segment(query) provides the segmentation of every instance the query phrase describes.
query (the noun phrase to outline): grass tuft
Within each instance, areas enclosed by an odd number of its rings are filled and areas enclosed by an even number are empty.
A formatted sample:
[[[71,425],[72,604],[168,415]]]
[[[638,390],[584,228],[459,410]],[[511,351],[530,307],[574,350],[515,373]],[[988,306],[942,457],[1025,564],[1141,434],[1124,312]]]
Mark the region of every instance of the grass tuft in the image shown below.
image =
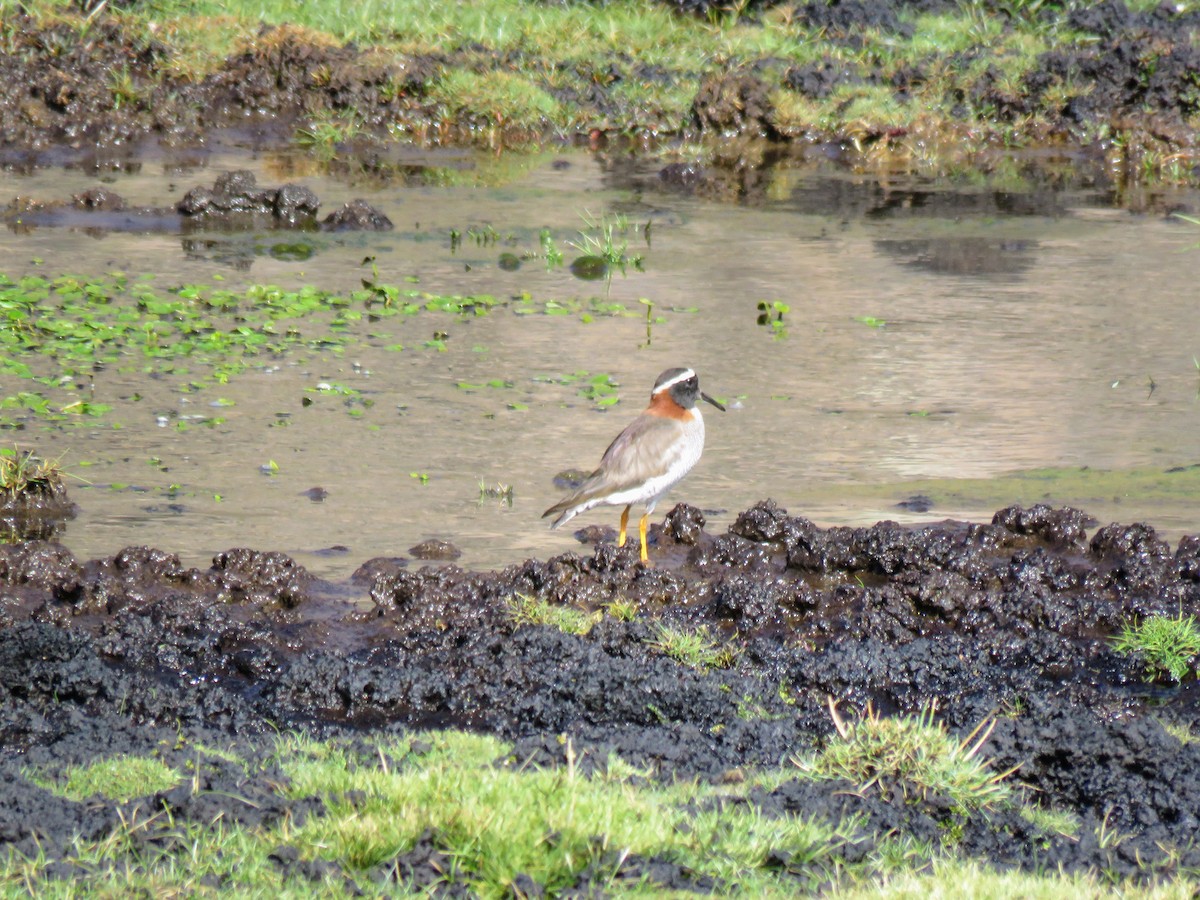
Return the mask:
[[[959,740],[948,734],[944,724],[934,721],[936,703],[916,716],[883,717],[869,706],[864,716],[854,721],[844,720],[831,698],[828,706],[838,733],[819,754],[809,759],[793,759],[797,766],[814,777],[845,779],[858,785],[860,791],[874,790],[889,795],[898,790],[904,797],[938,794],[949,798],[965,811],[1003,806],[1013,802],[1013,789],[1004,781],[1014,770],[996,774],[977,754],[995,726],[995,720],[985,720],[965,739]]]
[[[431,98],[444,107],[447,123],[457,122],[466,117],[473,117],[485,126],[533,131],[556,127],[565,128],[570,124],[569,116],[557,100],[537,85],[512,73],[496,70],[477,72],[466,70],[451,70],[431,87]]]
[[[1114,649],[1125,654],[1137,654],[1141,656],[1151,674],[1166,673],[1173,681],[1178,682],[1195,670],[1195,659],[1200,653],[1200,631],[1197,627],[1194,616],[1184,617],[1181,612],[1177,617],[1150,616],[1137,623],[1125,623],[1121,633],[1113,642]]]
[[[520,593],[516,593],[506,601],[511,619],[516,626],[529,625],[546,625],[568,634],[579,635],[587,634],[596,623],[602,619],[603,614],[599,612],[589,613],[569,605],[553,604],[545,600]]]
[[[638,612],[638,606],[636,602],[627,598],[619,597],[604,605],[605,612],[612,617],[623,622],[630,622],[634,620]]]
[[[15,448],[0,448],[0,493],[7,494],[9,499],[28,493],[51,493],[64,479],[59,459],[42,459],[32,451],[21,451]]]
[[[654,647],[673,659],[691,667],[704,670],[719,668],[723,669],[730,668],[736,660],[736,650],[731,646],[717,644],[706,625],[692,631],[673,627],[660,622],[655,625],[657,638],[649,642],[649,646]]]

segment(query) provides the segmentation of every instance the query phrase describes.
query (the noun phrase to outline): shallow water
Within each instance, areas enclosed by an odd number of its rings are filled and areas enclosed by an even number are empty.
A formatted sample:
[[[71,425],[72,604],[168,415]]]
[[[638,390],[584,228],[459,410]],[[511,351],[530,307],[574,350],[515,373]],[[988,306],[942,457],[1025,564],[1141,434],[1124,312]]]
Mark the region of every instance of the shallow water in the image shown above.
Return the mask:
[[[1194,495],[1145,494],[1124,486],[1123,473],[1191,465],[1198,460],[1200,229],[1160,213],[1135,215],[1093,191],[1023,192],[780,167],[750,203],[709,200],[664,188],[655,161],[596,156],[580,151],[526,157],[414,154],[391,180],[318,174],[301,156],[246,152],[213,153],[195,160],[154,156],[127,170],[42,170],[29,176],[0,172],[0,198],[61,199],[101,181],[133,203],[169,207],[189,188],[238,167],[255,170],[261,187],[295,180],[316,190],[325,210],[362,196],[394,220],[390,234],[311,235],[315,255],[302,261],[274,258],[270,249],[295,237],[276,233],[187,235],[37,225],[0,232],[0,270],[9,274],[156,272],[156,285],[270,283],[352,291],[368,273],[363,257],[375,255],[381,281],[438,293],[495,295],[624,304],[629,316],[518,315],[519,303],[470,320],[434,313],[380,320],[351,351],[272,363],[196,394],[181,395],[175,384],[113,369],[96,374],[96,397],[114,405],[101,428],[12,433],[4,437],[56,457],[83,479],[71,491],[81,510],[62,538],[78,556],[108,554],[130,544],[154,544],[198,565],[232,545],[284,550],[323,577],[342,578],[372,555],[402,555],[426,537],[449,539],[464,551],[460,565],[484,569],[579,547],[568,532],[549,532],[539,514],[560,496],[551,479],[560,469],[594,467],[608,441],[643,406],[656,374],[675,364],[696,367],[706,391],[730,402],[728,414],[705,408],[709,437],[701,464],[659,507],[658,519],[679,499],[711,511],[710,528],[723,529],[739,511],[766,497],[821,524],[989,518],[999,506],[1040,499],[1080,505],[1103,521],[1148,521],[1168,536],[1200,531],[1200,507]],[[644,254],[644,270],[615,276],[609,289],[531,259],[512,272],[498,265],[499,254],[538,250],[538,230],[548,226],[569,261],[584,218],[620,212],[651,236],[632,235],[629,252]],[[557,378],[580,371],[611,375],[620,385],[620,403],[604,412]],[[321,381],[353,386],[375,403],[355,419],[337,397],[305,393]],[[1086,471],[1019,488],[1004,475],[1043,468]],[[757,322],[760,301],[788,304],[779,335]],[[500,240],[452,247],[450,234],[491,225]],[[175,430],[177,415],[223,416],[220,426]],[[920,491],[935,501],[925,514],[898,509],[896,503]],[[512,486],[512,504],[481,495],[480,484]],[[615,525],[619,511],[601,508],[574,521]],[[1197,207],[1200,197],[1182,191],[1158,203]],[[437,330],[448,333],[444,353],[422,346]],[[512,387],[460,388],[502,378]],[[303,494],[317,485],[329,493],[320,503]],[[642,297],[654,304],[649,338]],[[4,395],[23,388],[0,375]]]

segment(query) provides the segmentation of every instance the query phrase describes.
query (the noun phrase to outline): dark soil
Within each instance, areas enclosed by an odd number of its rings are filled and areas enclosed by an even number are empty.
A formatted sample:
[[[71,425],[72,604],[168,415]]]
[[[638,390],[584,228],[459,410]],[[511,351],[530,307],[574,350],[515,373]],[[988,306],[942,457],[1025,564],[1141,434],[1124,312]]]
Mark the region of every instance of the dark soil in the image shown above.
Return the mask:
[[[1014,812],[965,815],[943,798],[893,790],[859,796],[847,784],[792,781],[744,800],[768,813],[863,813],[866,825],[840,852],[853,862],[889,832],[941,841],[954,833],[958,850],[1004,868],[1081,870],[1150,880],[1200,865],[1200,742],[1181,743],[1162,723],[1200,729],[1196,681],[1154,683],[1142,660],[1114,653],[1110,639],[1124,623],[1148,615],[1200,614],[1200,538],[1184,538],[1173,551],[1148,525],[1107,525],[1088,536],[1086,516],[1074,509],[1001,509],[991,523],[820,529],[766,501],[741,514],[727,534],[709,535],[699,510],[680,504],[652,531],[654,568],[639,565],[636,548],[611,545],[480,574],[449,565],[411,570],[389,559],[366,561],[348,586],[322,583],[285,555],[237,548],[218,555],[208,570],[186,569],[175,555],[140,546],[107,559],[80,561],[61,545],[34,540],[0,547],[0,843],[31,853],[39,846],[71,874],[71,836],[101,837],[129,810],[119,804],[59,800],[22,777],[24,765],[50,770],[116,753],[155,753],[184,770],[199,765],[202,789],[179,788],[132,803],[170,808],[175,821],[261,821],[320,812],[318,802],[284,803],[269,790],[282,776],[269,765],[254,773],[173,750],[180,736],[236,744],[250,760],[266,760],[279,728],[347,738],[452,726],[491,733],[516,743],[515,757],[549,767],[565,763],[564,733],[589,767],[613,752],[660,777],[736,780],[750,767],[786,765],[790,757],[816,748],[834,732],[826,702],[833,697],[847,716],[871,706],[884,714],[919,713],[937,701],[937,716],[963,737],[988,716],[1000,717],[983,751],[998,772],[1015,766],[1034,803],[1081,817],[1076,838],[1045,834]],[[514,626],[505,601],[517,593],[595,610],[618,598],[639,604],[634,622],[606,617],[580,638],[543,626]],[[654,646],[656,623],[709,630],[736,653],[731,668],[705,671],[674,662]],[[422,883],[443,852],[433,836],[378,876]],[[678,887],[703,890],[661,860],[629,860],[623,877],[649,871]],[[327,868],[282,847],[277,864]],[[1095,837],[1102,825],[1125,836],[1116,846]],[[151,831],[146,840],[176,840]]]

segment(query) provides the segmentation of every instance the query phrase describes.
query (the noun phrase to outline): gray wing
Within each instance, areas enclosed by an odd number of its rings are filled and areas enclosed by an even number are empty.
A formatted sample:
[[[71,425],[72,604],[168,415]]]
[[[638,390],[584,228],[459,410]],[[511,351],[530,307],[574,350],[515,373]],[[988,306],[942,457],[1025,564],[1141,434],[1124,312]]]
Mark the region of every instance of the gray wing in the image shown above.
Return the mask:
[[[613,441],[606,450],[599,466],[580,486],[578,490],[543,513],[543,517],[558,513],[563,513],[590,501],[637,486],[652,478],[666,473],[682,452],[682,422],[668,418],[642,414],[629,424]],[[554,527],[571,517],[567,515],[556,521]]]
[[[684,435],[682,423],[677,420],[643,413],[621,432],[605,451],[598,469],[588,481],[601,476],[607,493],[613,493],[633,487],[666,473],[682,454],[684,443],[681,439]]]

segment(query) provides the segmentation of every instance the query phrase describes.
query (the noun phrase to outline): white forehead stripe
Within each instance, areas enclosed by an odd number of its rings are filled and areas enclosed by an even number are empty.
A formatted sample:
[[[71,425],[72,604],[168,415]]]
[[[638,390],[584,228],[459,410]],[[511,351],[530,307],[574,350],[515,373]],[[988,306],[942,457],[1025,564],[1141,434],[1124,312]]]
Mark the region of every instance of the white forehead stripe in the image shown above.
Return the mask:
[[[657,394],[668,390],[672,387],[680,383],[695,377],[694,371],[690,369],[685,369],[678,375],[672,379],[660,385],[654,389],[653,394]]]

